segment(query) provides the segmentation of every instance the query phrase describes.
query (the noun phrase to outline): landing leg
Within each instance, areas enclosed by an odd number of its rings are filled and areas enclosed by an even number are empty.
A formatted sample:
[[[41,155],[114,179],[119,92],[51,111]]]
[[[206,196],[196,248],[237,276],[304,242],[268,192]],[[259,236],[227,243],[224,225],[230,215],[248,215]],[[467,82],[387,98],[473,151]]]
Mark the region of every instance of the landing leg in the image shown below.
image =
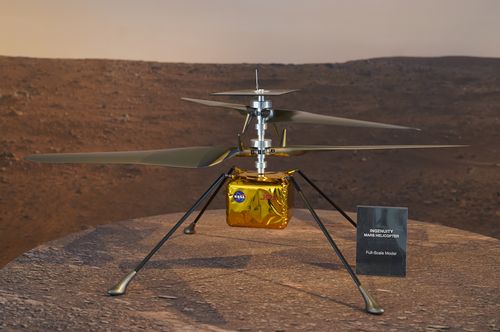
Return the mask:
[[[334,202],[325,194],[300,170],[298,170],[298,172],[309,184],[310,185],[324,198],[338,211],[341,215],[355,227],[357,227],[356,221],[355,223],[351,218]]]
[[[184,229],[184,233],[187,234],[195,234],[195,228],[200,218],[201,218],[205,211],[212,201],[224,184],[227,178],[231,175],[235,168],[231,168],[226,174],[226,176],[223,181],[219,183],[218,187],[214,190],[209,198],[193,222]]]
[[[366,310],[369,313],[379,315],[383,313],[384,311],[376,302],[375,300],[368,292],[361,283],[357,276],[354,272],[338,247],[331,236],[321,220],[305,196],[301,188],[294,178],[290,176],[290,179],[298,193],[301,198],[325,236],[346,269],[350,275],[352,279],[358,288],[365,302]]]
[[[176,231],[196,209],[200,203],[210,195],[216,188],[220,188],[221,185],[229,175],[227,175],[232,173],[233,169],[230,169],[229,172],[220,175],[211,185],[207,190],[193,205],[184,215],[170,230],[159,242],[142,261],[138,264],[134,270],[128,274],[112,288],[108,290],[108,294],[113,296],[122,295],[125,293],[128,285],[135,276],[144,266],[150,259]]]

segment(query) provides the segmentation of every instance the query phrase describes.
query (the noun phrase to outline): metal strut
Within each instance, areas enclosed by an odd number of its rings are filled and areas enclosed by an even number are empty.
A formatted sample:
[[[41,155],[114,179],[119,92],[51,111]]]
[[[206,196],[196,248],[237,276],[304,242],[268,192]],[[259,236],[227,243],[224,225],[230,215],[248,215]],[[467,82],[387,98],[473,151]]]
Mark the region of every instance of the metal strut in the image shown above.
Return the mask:
[[[289,179],[293,184],[299,195],[328,241],[356,285],[362,296],[364,300],[365,304],[365,308],[368,313],[372,314],[381,315],[384,311],[377,303],[375,300],[368,292],[361,283],[359,279],[345,258],[326,228],[321,220],[305,196],[301,188],[294,178],[291,176]]]
[[[137,265],[133,271],[128,274],[115,285],[115,286],[108,290],[108,294],[113,296],[122,295],[125,293],[128,285],[136,275],[152,257],[164,244],[186,220],[196,209],[204,199],[205,199],[216,189],[214,188],[220,189],[221,185],[230,175],[233,171],[234,167],[227,172],[220,175],[211,185],[205,192],[192,206],[184,215],[169,231],[158,243],[142,261]],[[206,207],[205,206],[199,216],[199,218]]]
[[[312,187],[324,198],[338,211],[341,215],[355,227],[357,227],[357,225],[355,221],[334,202],[316,186],[316,184],[311,181],[301,170],[296,171],[305,179],[308,184]]]
[[[234,170],[233,166],[226,174],[226,176],[222,182],[221,181],[215,190],[214,190],[209,198],[193,222],[184,229],[184,233],[187,234],[195,234],[195,228],[199,220],[202,216],[207,208],[220,190],[228,178],[230,177]]]

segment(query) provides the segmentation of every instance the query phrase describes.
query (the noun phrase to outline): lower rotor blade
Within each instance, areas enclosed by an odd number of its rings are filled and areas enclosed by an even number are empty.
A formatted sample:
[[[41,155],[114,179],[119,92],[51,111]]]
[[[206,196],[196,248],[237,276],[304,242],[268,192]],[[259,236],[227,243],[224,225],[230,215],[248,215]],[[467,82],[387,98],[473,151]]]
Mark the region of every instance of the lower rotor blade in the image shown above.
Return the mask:
[[[440,148],[450,148],[465,147],[468,145],[380,145],[358,146],[332,146],[310,145],[303,145],[299,146],[279,147],[274,147],[270,149],[270,155],[287,156],[298,155],[314,151],[344,151],[367,150],[382,150],[405,149],[417,149]]]
[[[275,109],[273,117],[268,122],[293,122],[300,123],[319,124],[352,127],[379,128],[390,129],[420,130],[421,129],[381,123],[337,117],[318,114],[296,110],[291,110]]]
[[[248,109],[251,108],[242,104],[238,104],[222,102],[209,100],[196,99],[192,98],[187,98],[183,97],[182,100],[189,101],[191,102],[200,104],[211,107],[218,107],[230,109],[238,110],[240,114],[245,115],[249,114],[248,113]]]
[[[199,168],[213,166],[236,155],[240,151],[236,148],[216,147],[188,147],[184,148],[180,148],[157,150],[113,152],[75,153],[47,154],[40,154],[30,155],[25,158],[27,160],[45,163],[80,163],[103,164],[130,164],[151,165],[190,168]]]

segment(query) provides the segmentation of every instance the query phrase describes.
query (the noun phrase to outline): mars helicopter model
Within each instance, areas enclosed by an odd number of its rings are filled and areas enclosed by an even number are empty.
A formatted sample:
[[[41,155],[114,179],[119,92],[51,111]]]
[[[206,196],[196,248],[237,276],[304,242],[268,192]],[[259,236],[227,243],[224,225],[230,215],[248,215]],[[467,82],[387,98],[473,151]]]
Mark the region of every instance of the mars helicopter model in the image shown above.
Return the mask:
[[[218,101],[182,98],[184,100],[211,107],[218,107],[237,111],[245,117],[244,125],[238,136],[238,146],[229,147],[203,146],[155,150],[112,152],[38,154],[27,156],[26,160],[48,163],[88,163],[111,164],[133,164],[191,168],[200,168],[214,166],[234,157],[256,157],[256,171],[248,171],[233,167],[220,175],[138,265],[112,288],[108,290],[108,294],[113,296],[125,294],[128,285],[137,274],[153,256],[200,205],[205,202],[194,221],[184,229],[184,234],[194,234],[196,225],[209,205],[227,181],[226,202],[227,222],[230,226],[253,227],[281,229],[286,227],[291,217],[291,205],[293,188],[296,191],[347,271],[361,294],[365,303],[365,310],[372,314],[382,314],[383,310],[362,284],[305,195],[294,176],[298,174],[337,210],[349,222],[356,228],[356,223],[314,183],[300,170],[273,172],[266,171],[267,165],[266,156],[289,157],[315,151],[410,149],[458,147],[462,145],[376,145],[354,146],[299,145],[288,146],[285,128],[281,135],[281,143],[274,147],[271,139],[265,137],[268,124],[285,123],[297,123],[320,124],[340,126],[408,130],[420,129],[389,124],[329,116],[294,110],[274,109],[269,97],[287,94],[297,90],[266,90],[259,87],[258,75],[256,70],[256,89],[219,92],[212,94],[218,96],[240,96],[255,97],[250,106]],[[251,139],[248,147],[243,146],[242,137],[255,119],[257,138]]]

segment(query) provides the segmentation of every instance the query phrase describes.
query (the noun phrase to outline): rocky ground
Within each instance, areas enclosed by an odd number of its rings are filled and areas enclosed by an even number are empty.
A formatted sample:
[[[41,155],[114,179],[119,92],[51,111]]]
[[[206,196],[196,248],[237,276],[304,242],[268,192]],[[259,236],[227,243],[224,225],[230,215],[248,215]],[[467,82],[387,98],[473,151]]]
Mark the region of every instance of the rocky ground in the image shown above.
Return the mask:
[[[305,210],[296,210],[289,226],[283,230],[269,230],[227,227],[224,210],[209,211],[201,220],[195,235],[176,234],[140,272],[129,286],[127,294],[120,297],[106,297],[106,290],[135,266],[181,215],[175,214],[127,221],[98,227],[42,246],[23,255],[0,270],[0,330],[57,331],[61,330],[84,331],[92,330],[123,331],[135,330],[182,331],[399,331],[500,331],[499,316],[500,291],[496,276],[500,273],[500,240],[446,227],[413,221],[408,224],[408,265],[406,278],[360,276],[361,281],[386,311],[381,317],[366,314],[361,296],[310,216]],[[330,211],[318,211],[349,261],[354,262],[355,248],[355,232],[351,225]]]
[[[207,108],[181,101],[179,97],[210,98],[209,92],[254,87],[254,68],[260,68],[261,85],[266,88],[298,88],[300,92],[272,99],[275,107],[300,109],[313,112],[420,127],[422,133],[300,125],[289,126],[289,144],[471,144],[469,148],[432,151],[346,152],[310,154],[292,159],[270,161],[270,169],[301,168],[344,208],[354,212],[356,205],[408,206],[410,217],[473,231],[496,237],[500,237],[500,59],[457,57],[433,58],[383,58],[335,64],[291,65],[216,65],[103,60],[59,60],[0,57],[0,266],[34,246],[69,233],[118,220],[185,210],[215,177],[231,165],[223,165],[212,169],[190,170],[128,166],[81,166],[41,165],[23,161],[25,155],[40,152],[98,151],[149,149],[200,145],[234,145],[243,121],[239,114],[230,111]],[[240,166],[253,168],[252,160],[234,160]],[[314,206],[326,208],[327,204],[315,197]],[[223,208],[223,199],[214,201],[214,207]],[[248,100],[219,98],[213,99],[243,102]]]

